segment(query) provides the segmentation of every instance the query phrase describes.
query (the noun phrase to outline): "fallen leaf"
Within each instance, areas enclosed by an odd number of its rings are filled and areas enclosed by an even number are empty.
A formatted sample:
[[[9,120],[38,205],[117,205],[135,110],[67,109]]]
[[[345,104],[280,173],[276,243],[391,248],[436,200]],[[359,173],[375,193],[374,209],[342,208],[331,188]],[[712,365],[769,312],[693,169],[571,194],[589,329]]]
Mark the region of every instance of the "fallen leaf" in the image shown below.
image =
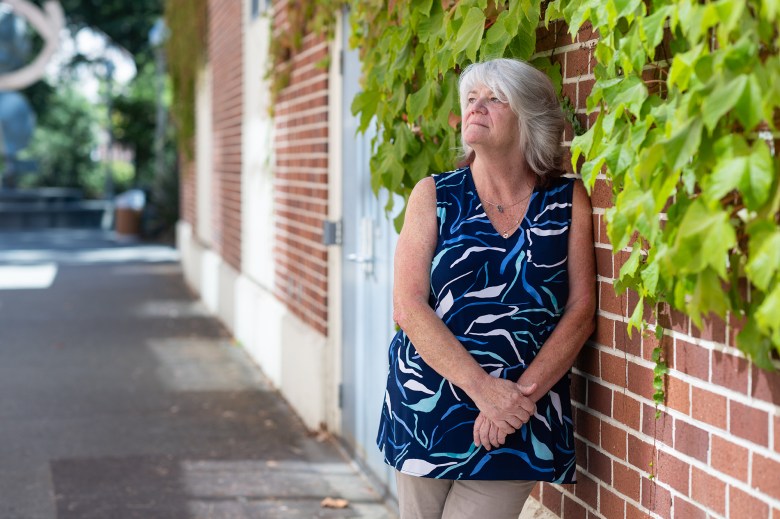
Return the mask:
[[[349,501],[345,499],[337,498],[327,497],[321,501],[321,508],[326,508],[343,509],[348,507]]]

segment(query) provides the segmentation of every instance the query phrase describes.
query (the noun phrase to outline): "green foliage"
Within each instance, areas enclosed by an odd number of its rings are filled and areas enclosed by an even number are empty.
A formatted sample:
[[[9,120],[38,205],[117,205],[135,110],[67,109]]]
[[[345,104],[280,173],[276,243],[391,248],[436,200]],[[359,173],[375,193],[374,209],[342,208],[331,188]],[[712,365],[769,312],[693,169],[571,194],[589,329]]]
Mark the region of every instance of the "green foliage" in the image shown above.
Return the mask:
[[[265,78],[270,80],[272,103],[271,112],[280,92],[289,85],[293,64],[292,57],[302,49],[304,37],[308,34],[316,34],[324,37],[329,40],[333,37],[337,12],[345,2],[338,0],[308,0],[304,2],[287,2],[284,7],[287,24],[282,30],[272,30],[270,34],[269,51],[270,58]],[[327,58],[316,65],[327,70],[329,62]]]
[[[91,155],[97,144],[96,130],[98,126],[98,115],[94,106],[79,93],[75,85],[62,84],[54,88],[38,88],[38,102],[47,108],[38,114],[37,125],[30,144],[23,152],[22,158],[35,160],[38,166],[36,174],[23,177],[22,186],[56,186],[84,188],[89,196],[95,195],[86,179],[99,173],[99,165],[92,160]]]
[[[150,30],[156,21],[163,13],[163,0],[136,0],[129,2],[122,0],[59,0],[66,16],[69,27],[75,32],[84,27],[90,27],[104,33],[117,45],[127,50],[134,58],[137,64],[143,63],[150,46],[148,36]]]
[[[359,131],[365,132],[372,125],[377,129],[371,162],[372,186],[376,193],[382,187],[407,199],[416,182],[432,173],[449,169],[454,165],[458,146],[459,112],[457,82],[460,69],[473,61],[506,56],[530,60],[536,45],[536,28],[540,19],[540,2],[531,0],[500,2],[481,0],[453,1],[385,2],[373,1],[352,1],[352,46],[360,49],[364,75],[362,90],[353,101],[352,112],[360,117]],[[558,79],[560,87],[560,73],[544,58],[534,63]],[[396,227],[400,228],[403,217],[402,212],[396,220]],[[392,209],[393,197],[389,197],[387,210]]]
[[[547,20],[562,17],[574,35],[583,23],[590,22],[601,37],[594,51],[598,61],[595,85],[587,103],[590,111],[599,113],[588,133],[573,139],[572,164],[584,156],[583,178],[590,189],[601,172],[612,185],[615,206],[607,210],[608,233],[616,251],[628,247],[632,250],[631,258],[621,270],[616,289],[633,288],[645,303],[665,302],[689,315],[698,327],[710,313],[723,317],[729,312],[744,320],[744,327],[737,339],[738,347],[763,368],[771,368],[770,352],[780,349],[780,187],[778,183],[780,164],[777,154],[780,118],[780,67],[777,2],[770,1],[717,0],[709,3],[689,0],[555,1],[547,9]],[[643,326],[641,309],[630,318],[629,327]]]
[[[178,128],[179,145],[182,151],[190,158],[193,154],[193,141],[195,133],[196,81],[205,59],[207,50],[208,8],[207,0],[166,0],[164,18],[171,35],[166,42],[166,51],[173,92],[172,113]]]

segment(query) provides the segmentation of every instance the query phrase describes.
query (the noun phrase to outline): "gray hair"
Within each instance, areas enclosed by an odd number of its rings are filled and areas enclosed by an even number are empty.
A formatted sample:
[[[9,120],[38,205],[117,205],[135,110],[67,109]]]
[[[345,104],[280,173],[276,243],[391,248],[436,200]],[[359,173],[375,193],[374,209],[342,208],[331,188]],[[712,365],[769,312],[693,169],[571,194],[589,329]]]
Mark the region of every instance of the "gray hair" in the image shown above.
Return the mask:
[[[467,107],[468,93],[476,87],[483,86],[489,87],[500,101],[506,102],[517,116],[519,122],[520,148],[531,170],[541,177],[556,176],[560,170],[563,151],[561,143],[564,126],[564,116],[555,89],[547,75],[522,60],[503,58],[468,65],[460,74],[459,85],[461,111],[463,115]],[[462,150],[461,158],[466,159],[470,157],[473,151],[466,143],[461,134]]]

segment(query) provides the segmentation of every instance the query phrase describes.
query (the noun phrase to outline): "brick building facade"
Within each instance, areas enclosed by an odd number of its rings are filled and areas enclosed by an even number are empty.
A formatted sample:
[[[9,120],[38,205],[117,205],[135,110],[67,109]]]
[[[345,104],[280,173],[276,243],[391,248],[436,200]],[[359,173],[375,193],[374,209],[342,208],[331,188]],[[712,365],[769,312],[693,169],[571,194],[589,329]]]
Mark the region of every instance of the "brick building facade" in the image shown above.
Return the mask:
[[[323,425],[339,434],[337,395],[339,381],[338,336],[331,327],[340,309],[332,304],[334,250],[322,246],[322,224],[333,211],[335,182],[332,172],[337,147],[332,145],[334,64],[327,71],[315,65],[338,51],[341,43],[310,34],[293,60],[291,83],[280,94],[272,121],[260,113],[248,114],[247,100],[265,86],[257,72],[247,72],[254,62],[265,63],[267,56],[247,42],[256,24],[268,23],[267,31],[285,31],[285,2],[276,2],[267,22],[248,20],[246,1],[210,0],[209,55],[212,112],[210,184],[198,180],[198,164],[184,169],[181,187],[183,261],[190,282],[233,331],[312,428]],[[652,394],[654,335],[627,334],[626,323],[638,299],[631,294],[614,295],[613,283],[628,252],[611,250],[603,212],[611,205],[612,191],[605,178],[598,179],[592,195],[599,296],[597,330],[580,355],[572,374],[579,484],[571,486],[540,484],[532,495],[554,514],[564,518],[679,517],[780,518],[780,375],[755,369],[734,346],[735,323],[712,320],[700,331],[681,313],[660,311],[666,333],[660,342],[671,367],[666,386],[667,402],[657,420]],[[593,49],[598,37],[585,27],[573,41],[562,24],[554,23],[537,34],[537,50],[561,64],[565,94],[575,106],[576,115],[587,128],[585,101],[593,85]],[[211,195],[211,236],[202,236],[200,218],[198,184]],[[271,137],[264,141],[256,137],[255,126],[268,126]],[[248,211],[270,206],[266,216],[247,218]],[[307,360],[302,373],[292,373],[290,366]],[[265,260],[272,266],[261,272],[251,270]],[[260,241],[259,229],[271,227],[272,232]],[[256,160],[245,158],[253,150],[261,154]],[[571,127],[563,140],[572,141]]]

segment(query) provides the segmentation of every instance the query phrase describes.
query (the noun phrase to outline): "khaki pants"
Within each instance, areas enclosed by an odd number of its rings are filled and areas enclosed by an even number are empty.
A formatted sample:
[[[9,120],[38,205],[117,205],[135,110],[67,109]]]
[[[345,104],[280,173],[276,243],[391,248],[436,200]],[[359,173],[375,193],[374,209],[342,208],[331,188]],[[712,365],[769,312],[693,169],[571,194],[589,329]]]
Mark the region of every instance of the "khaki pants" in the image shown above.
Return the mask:
[[[406,475],[396,471],[400,519],[517,519],[523,508],[524,504],[537,482],[533,481],[485,481],[463,480],[444,480]]]

